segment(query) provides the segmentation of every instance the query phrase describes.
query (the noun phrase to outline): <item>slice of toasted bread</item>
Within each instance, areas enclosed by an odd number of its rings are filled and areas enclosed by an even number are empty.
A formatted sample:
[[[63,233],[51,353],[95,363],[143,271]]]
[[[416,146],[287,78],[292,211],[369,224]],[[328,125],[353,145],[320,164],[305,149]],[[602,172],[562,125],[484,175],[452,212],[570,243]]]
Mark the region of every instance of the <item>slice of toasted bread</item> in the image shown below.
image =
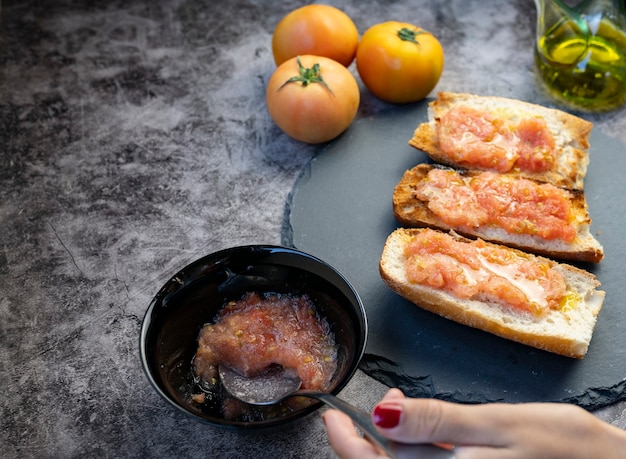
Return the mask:
[[[588,351],[598,315],[604,300],[605,292],[598,289],[600,282],[590,273],[567,264],[561,264],[542,257],[535,257],[536,259],[550,264],[550,268],[561,272],[566,281],[568,297],[574,298],[566,307],[556,310],[552,309],[547,313],[539,316],[506,308],[494,303],[469,299],[460,299],[447,291],[411,282],[407,279],[405,249],[416,233],[433,229],[397,229],[388,238],[384,246],[379,264],[380,275],[386,284],[399,295],[422,308],[456,322],[488,332],[507,339],[550,352],[574,358],[583,358]],[[508,248],[511,252],[533,257],[517,250]],[[470,242],[460,236],[454,236],[462,241]]]
[[[421,164],[405,173],[393,192],[393,208],[394,216],[401,225],[407,227],[430,227],[446,231],[453,230],[460,234],[506,245],[542,255],[565,260],[599,262],[603,259],[603,247],[590,231],[591,219],[589,215],[587,203],[583,192],[579,190],[557,190],[569,196],[575,218],[572,224],[576,227],[576,235],[573,241],[543,238],[535,234],[525,234],[521,232],[510,232],[494,223],[477,226],[455,226],[445,222],[445,216],[439,216],[429,208],[429,202],[416,198],[416,189],[420,183],[426,180],[430,171],[435,168],[449,169],[447,167]],[[458,170],[459,175],[469,181],[483,172]],[[522,178],[511,178],[515,180],[529,180]],[[465,207],[462,212],[470,212]]]
[[[460,160],[443,152],[440,147],[440,140],[437,135],[437,126],[444,115],[454,107],[463,106],[493,115],[499,119],[510,121],[518,121],[523,118],[540,118],[545,120],[548,129],[554,139],[555,144],[556,158],[550,170],[540,171],[526,171],[519,169],[516,165],[508,172],[549,182],[565,188],[582,189],[584,185],[584,179],[589,161],[588,153],[589,143],[588,138],[593,126],[590,122],[565,112],[513,99],[491,96],[479,96],[470,94],[441,92],[436,99],[429,104],[428,115],[429,121],[418,126],[409,142],[410,145],[427,153],[433,161],[456,167],[473,168],[483,167]]]

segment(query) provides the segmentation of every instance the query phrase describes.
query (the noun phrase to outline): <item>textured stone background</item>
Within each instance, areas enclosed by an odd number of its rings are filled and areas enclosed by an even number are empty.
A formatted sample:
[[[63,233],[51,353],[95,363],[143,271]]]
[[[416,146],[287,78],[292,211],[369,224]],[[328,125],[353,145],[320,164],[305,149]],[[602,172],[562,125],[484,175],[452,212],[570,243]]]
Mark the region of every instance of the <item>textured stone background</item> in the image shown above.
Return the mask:
[[[230,246],[252,243],[279,243],[285,203],[296,178],[317,148],[290,140],[273,125],[264,107],[264,86],[274,68],[270,46],[271,32],[280,18],[302,2],[180,0],[78,1],[60,0],[2,1],[0,36],[0,385],[0,447],[3,457],[257,457],[332,457],[319,416],[314,415],[296,427],[272,436],[243,436],[203,426],[173,411],[147,384],[138,358],[139,328],[147,305],[160,286],[183,265],[210,252]],[[406,19],[434,32],[446,48],[446,67],[438,89],[517,97],[539,103],[550,103],[537,88],[532,73],[534,6],[532,0],[373,1],[336,1],[327,2],[340,7],[353,17],[360,31],[382,20]],[[386,388],[359,372],[342,396],[368,410]],[[626,118],[623,111],[589,117],[605,133],[626,142]],[[387,107],[364,91],[359,117],[370,116]],[[626,423],[623,405],[597,413],[623,427]]]

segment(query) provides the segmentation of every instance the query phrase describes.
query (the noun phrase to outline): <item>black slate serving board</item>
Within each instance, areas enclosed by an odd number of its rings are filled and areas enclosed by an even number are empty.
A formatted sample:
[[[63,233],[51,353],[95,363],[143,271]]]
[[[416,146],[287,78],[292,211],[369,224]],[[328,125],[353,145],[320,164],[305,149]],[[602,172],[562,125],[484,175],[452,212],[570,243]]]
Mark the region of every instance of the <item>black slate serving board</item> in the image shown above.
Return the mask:
[[[405,170],[428,160],[427,156],[407,144],[418,123],[426,120],[427,101],[413,105],[401,107],[355,122],[348,131],[314,157],[295,185],[286,208],[283,243],[313,254],[334,265],[352,282],[362,298],[368,315],[369,338],[361,369],[384,384],[401,388],[409,395],[417,397],[435,397],[458,402],[486,402],[567,401],[592,410],[626,398],[626,324],[623,287],[626,283],[626,244],[622,237],[626,222],[625,208],[626,186],[623,176],[626,171],[626,145],[595,130],[591,136],[591,160],[585,183],[585,191],[592,219],[592,230],[605,247],[605,259],[598,265],[580,265],[598,276],[607,294],[586,359],[577,360],[559,356],[505,340],[487,333],[457,324],[420,309],[390,291],[378,276],[378,260],[386,237],[398,226],[392,214],[391,201],[393,190]]]

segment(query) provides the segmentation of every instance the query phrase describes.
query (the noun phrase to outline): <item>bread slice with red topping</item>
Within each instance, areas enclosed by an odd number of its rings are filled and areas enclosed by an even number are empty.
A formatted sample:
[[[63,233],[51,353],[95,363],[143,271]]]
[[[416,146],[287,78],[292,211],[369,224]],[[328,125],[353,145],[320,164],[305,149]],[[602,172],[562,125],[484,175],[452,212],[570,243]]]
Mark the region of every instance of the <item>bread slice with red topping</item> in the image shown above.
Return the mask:
[[[428,115],[429,121],[418,126],[409,142],[410,145],[427,153],[435,162],[456,167],[487,170],[520,175],[552,183],[558,186],[573,189],[582,189],[588,164],[589,137],[593,124],[583,119],[562,111],[513,99],[491,96],[482,96],[460,93],[440,92],[435,100],[429,104]]]
[[[476,328],[516,342],[561,355],[581,359],[587,354],[597,319],[604,300],[605,292],[599,289],[600,283],[593,274],[569,265],[496,244],[465,238],[431,229],[401,228],[391,234],[384,245],[379,264],[380,275],[387,285],[398,294],[419,307],[464,325]]]
[[[520,177],[486,171],[457,170],[439,165],[421,164],[406,172],[395,188],[393,195],[393,210],[396,220],[404,227],[430,227],[446,231],[453,230],[468,237],[479,238],[554,258],[576,261],[600,262],[604,255],[602,246],[590,231],[591,220],[583,191],[562,189],[553,185]]]

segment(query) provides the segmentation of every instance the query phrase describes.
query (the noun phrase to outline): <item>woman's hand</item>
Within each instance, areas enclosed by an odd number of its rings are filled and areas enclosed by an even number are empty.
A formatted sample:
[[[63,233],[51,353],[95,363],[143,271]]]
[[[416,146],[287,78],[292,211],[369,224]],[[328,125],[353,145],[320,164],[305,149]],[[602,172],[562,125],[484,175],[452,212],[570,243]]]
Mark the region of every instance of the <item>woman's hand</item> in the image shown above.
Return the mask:
[[[599,419],[577,406],[568,404],[548,403],[464,405],[433,399],[417,399],[405,398],[401,391],[392,388],[375,407],[372,414],[373,422],[386,437],[403,443],[438,443],[453,444],[456,459],[502,459],[565,458],[569,459],[608,458],[624,458],[626,454],[626,432]],[[323,416],[331,445],[342,459],[365,459],[386,457],[375,446],[357,434],[351,421],[346,415],[335,410],[327,410]]]

